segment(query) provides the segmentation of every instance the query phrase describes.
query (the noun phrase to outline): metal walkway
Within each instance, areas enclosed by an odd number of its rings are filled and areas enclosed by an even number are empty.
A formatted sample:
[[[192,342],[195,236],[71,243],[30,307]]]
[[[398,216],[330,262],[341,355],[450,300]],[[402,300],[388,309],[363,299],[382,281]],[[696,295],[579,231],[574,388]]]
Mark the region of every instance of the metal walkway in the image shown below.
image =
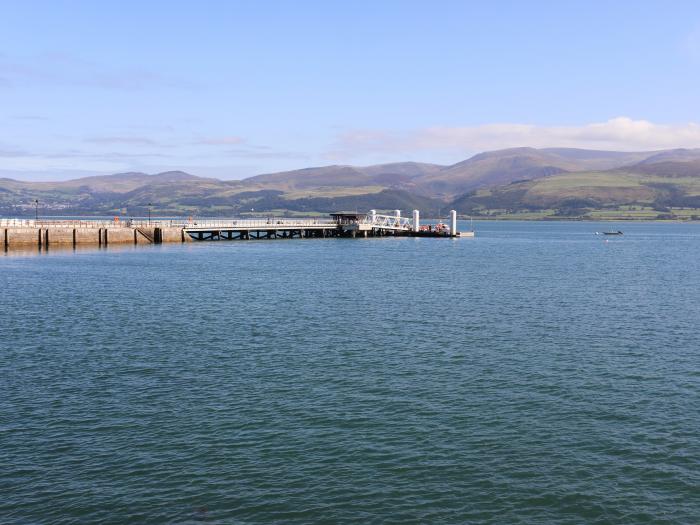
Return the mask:
[[[272,218],[267,220],[253,219],[227,220],[210,220],[193,222],[184,225],[183,230],[195,240],[236,240],[316,237],[337,236],[339,232],[338,222],[327,219],[312,219]]]
[[[437,231],[428,231],[420,228],[420,215],[418,210],[414,210],[412,218],[401,216],[400,210],[395,210],[393,215],[378,214],[375,209],[366,214],[350,213],[336,213],[331,215],[332,219],[306,219],[282,218],[223,220],[210,220],[191,222],[183,225],[183,231],[195,240],[237,240],[320,237],[394,236],[398,235],[411,236],[429,236],[452,237],[456,236],[456,212],[451,211],[451,226]]]

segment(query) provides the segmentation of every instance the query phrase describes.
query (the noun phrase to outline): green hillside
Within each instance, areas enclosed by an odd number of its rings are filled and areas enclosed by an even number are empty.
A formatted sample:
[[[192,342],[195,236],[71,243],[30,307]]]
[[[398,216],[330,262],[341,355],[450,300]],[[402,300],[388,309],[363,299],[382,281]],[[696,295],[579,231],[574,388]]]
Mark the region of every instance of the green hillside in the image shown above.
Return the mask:
[[[59,182],[25,182],[0,178],[0,214],[6,216],[33,215],[35,200],[39,200],[42,215],[144,215],[150,207],[154,214],[175,216],[198,215],[223,216],[266,213],[328,213],[333,211],[419,209],[428,214],[453,207],[463,214],[501,218],[537,218],[558,217],[581,218],[661,218],[690,217],[700,214],[700,150],[674,150],[630,153],[559,148],[547,149],[514,148],[479,154],[451,166],[408,162],[359,167],[347,166],[326,166],[257,176],[242,180],[222,180],[200,177],[179,171],[156,174],[130,173],[91,177]]]
[[[700,163],[696,161],[686,162],[666,162],[655,164],[640,164],[624,168],[604,171],[564,173],[528,181],[521,181],[468,193],[454,201],[454,205],[461,213],[499,217],[530,215],[534,217],[558,216],[590,218],[607,216],[625,218],[660,218],[687,217],[700,214]]]

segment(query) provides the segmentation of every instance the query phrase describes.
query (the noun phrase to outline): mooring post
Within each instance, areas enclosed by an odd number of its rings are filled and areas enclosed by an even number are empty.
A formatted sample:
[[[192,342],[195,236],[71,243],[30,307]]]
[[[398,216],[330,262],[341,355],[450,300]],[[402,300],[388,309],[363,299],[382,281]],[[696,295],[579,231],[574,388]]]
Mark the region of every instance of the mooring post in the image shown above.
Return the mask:
[[[456,210],[451,210],[450,213],[450,235],[452,236],[456,236],[457,234],[457,214]]]
[[[413,210],[413,232],[418,232],[420,228],[420,214],[419,210]]]

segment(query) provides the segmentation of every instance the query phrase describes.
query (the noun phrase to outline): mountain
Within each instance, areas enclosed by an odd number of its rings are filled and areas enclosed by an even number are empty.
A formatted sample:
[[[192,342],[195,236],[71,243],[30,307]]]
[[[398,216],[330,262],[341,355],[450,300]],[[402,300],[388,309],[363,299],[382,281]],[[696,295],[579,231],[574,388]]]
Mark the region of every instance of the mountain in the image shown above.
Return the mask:
[[[689,177],[697,177],[700,172],[700,155],[697,159],[688,161],[679,161],[665,160],[652,163],[645,161],[633,166],[618,169],[621,173],[629,172],[648,175],[654,175],[660,177],[678,178]]]
[[[586,171],[561,173],[533,180],[519,181],[504,185],[469,192],[453,201],[453,205],[462,213],[477,213],[481,210],[509,210],[513,211],[554,209],[563,210],[600,209],[608,207],[633,206],[663,211],[670,207],[700,208],[700,159],[689,162],[664,162],[648,163],[644,161],[637,164],[601,171]]]
[[[131,172],[108,175],[87,177],[57,182],[47,182],[25,183],[30,187],[43,190],[61,190],[79,188],[91,191],[98,191],[123,192],[130,191],[148,184],[176,184],[184,182],[198,182],[213,181],[217,180],[199,177],[180,171],[169,171],[151,175],[139,172]]]
[[[479,188],[508,184],[515,181],[536,179],[566,172],[575,172],[593,170],[606,170],[640,162],[652,153],[639,152],[635,153],[587,150],[570,148],[548,148],[544,149],[524,148],[512,148],[478,154],[462,162],[444,168],[436,173],[421,178],[415,182],[426,194],[447,198]]]
[[[392,174],[376,166],[367,167],[367,174],[349,167],[337,167],[292,171],[288,179],[285,174],[257,177],[241,181],[226,181],[199,177],[182,172],[167,172],[151,175],[140,173],[128,173],[91,177],[59,182],[23,182],[10,179],[0,179],[0,215],[29,215],[34,209],[34,200],[39,199],[42,215],[145,215],[149,208],[161,215],[226,215],[284,210],[302,213],[320,212],[327,213],[340,210],[393,209],[421,209],[434,212],[445,203],[376,182],[381,178]],[[392,166],[390,170],[402,178],[414,176],[424,168],[412,162],[404,165]],[[318,175],[309,178],[309,173]]]
[[[577,168],[576,164],[551,154],[545,153],[532,148],[514,148],[510,149],[479,154],[457,164],[444,168],[438,172],[420,178],[416,183],[424,192],[445,198],[477,188],[510,183],[516,180],[533,179]]]
[[[397,186],[423,176],[438,172],[445,167],[439,165],[413,162],[403,162],[359,167],[336,165],[317,167],[260,175],[245,179],[245,183],[280,189],[300,189],[318,187],[354,187],[380,185]]]
[[[625,152],[598,150],[591,150],[572,148],[544,148],[539,151],[551,154],[575,163],[578,170],[607,170],[622,166],[635,164],[640,162],[652,155],[652,156],[658,152]]]
[[[371,179],[358,168],[350,166],[339,166],[316,167],[276,173],[259,175],[246,179],[246,183],[281,189],[300,189],[313,187],[336,186],[350,187],[371,185]]]
[[[180,171],[170,171],[152,175],[135,172],[89,177],[59,182],[25,182],[0,178],[0,215],[29,215],[34,209],[34,201],[38,199],[43,214],[144,215],[148,208],[161,215],[232,215],[244,213],[326,212],[374,209],[386,210],[418,208],[427,213],[453,205],[463,213],[500,213],[504,211],[592,209],[616,206],[638,206],[662,209],[677,206],[700,207],[700,149],[680,149],[644,152],[597,151],[568,148],[512,148],[479,154],[450,166],[412,162],[403,162],[366,166],[347,166],[335,165],[260,175],[241,180],[229,181],[200,177]]]
[[[700,160],[700,149],[674,149],[656,153],[647,157],[639,163],[646,164],[653,164],[661,162],[687,162],[689,161]]]
[[[609,169],[639,162],[658,152],[634,153],[560,148],[538,149],[525,147],[493,151],[479,154],[451,166],[410,162],[386,164],[361,167],[335,165],[260,175],[246,179],[244,183],[283,190],[294,190],[323,187],[343,187],[350,188],[379,186],[402,189],[433,198],[449,199],[474,189],[510,183],[517,180],[529,180],[564,172]]]

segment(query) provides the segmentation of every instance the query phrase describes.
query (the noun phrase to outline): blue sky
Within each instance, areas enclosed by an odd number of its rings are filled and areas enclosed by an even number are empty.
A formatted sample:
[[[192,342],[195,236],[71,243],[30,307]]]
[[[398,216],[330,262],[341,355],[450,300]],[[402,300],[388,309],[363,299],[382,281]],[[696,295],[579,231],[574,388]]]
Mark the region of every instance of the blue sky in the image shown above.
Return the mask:
[[[700,2],[583,2],[317,1],[83,2],[49,1],[0,2],[0,175],[29,180],[63,179],[78,176],[136,170],[150,172],[179,168],[199,175],[230,178],[324,164],[365,164],[406,160],[452,163],[484,150],[516,146],[564,146],[632,150],[700,146]]]

